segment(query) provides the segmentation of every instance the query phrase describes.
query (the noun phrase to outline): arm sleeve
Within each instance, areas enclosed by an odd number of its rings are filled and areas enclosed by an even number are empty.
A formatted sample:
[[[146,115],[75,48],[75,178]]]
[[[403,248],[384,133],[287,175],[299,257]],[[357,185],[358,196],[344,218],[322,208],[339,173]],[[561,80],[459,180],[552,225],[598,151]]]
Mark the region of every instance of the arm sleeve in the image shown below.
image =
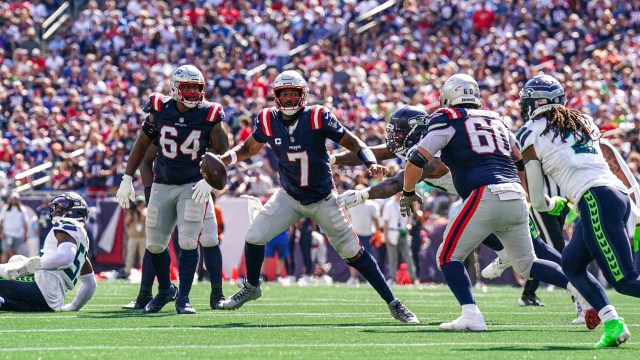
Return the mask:
[[[337,143],[339,143],[346,132],[343,126],[336,117],[330,110],[326,108],[322,108],[321,120],[322,122],[322,130],[326,137]]]
[[[71,304],[70,310],[75,311],[79,311],[92,297],[96,290],[97,286],[95,278],[95,274],[93,273],[82,275],[80,277],[80,281],[81,283],[79,288],[74,299]]]
[[[428,132],[426,136],[420,140],[419,146],[428,151],[432,155],[437,153],[447,145],[455,133],[455,129],[452,127],[445,127],[447,128],[439,129]]]
[[[65,242],[58,245],[56,253],[43,255],[42,258],[42,263],[41,270],[59,270],[67,268],[73,264],[74,259],[76,255],[77,248],[76,244],[69,242]]]
[[[525,165],[528,190],[531,203],[534,209],[540,212],[545,212],[549,211],[549,205],[545,196],[543,173],[540,161],[536,160],[530,160]]]

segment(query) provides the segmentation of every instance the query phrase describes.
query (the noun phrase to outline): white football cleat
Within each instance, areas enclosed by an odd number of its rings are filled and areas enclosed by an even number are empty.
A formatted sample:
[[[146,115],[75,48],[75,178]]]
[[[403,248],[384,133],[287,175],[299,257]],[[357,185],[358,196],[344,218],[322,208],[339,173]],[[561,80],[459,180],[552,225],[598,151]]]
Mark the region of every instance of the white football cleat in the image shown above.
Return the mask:
[[[463,314],[458,318],[450,322],[440,324],[440,329],[445,330],[455,330],[478,331],[486,331],[487,327],[484,319],[482,314],[479,312],[474,314]]]
[[[483,278],[489,279],[493,279],[499,277],[505,270],[511,266],[511,262],[510,259],[502,260],[498,257],[492,261],[489,265],[482,270],[481,274]]]
[[[241,307],[245,303],[249,301],[256,300],[262,296],[262,289],[258,286],[252,286],[249,282],[245,282],[243,288],[237,293],[230,298],[222,302],[222,307],[226,310],[235,310]]]
[[[32,257],[25,260],[18,261],[14,260],[13,261],[3,265],[0,272],[0,276],[4,277],[8,279],[13,280],[23,276],[33,275],[35,272],[41,268],[41,257]]]
[[[411,323],[418,324],[419,322],[418,318],[398,299],[395,300],[388,304],[389,309],[392,316],[393,317],[401,322],[406,323]]]
[[[298,286],[304,287],[307,286],[312,285],[313,283],[310,277],[306,275],[303,275],[297,282]]]

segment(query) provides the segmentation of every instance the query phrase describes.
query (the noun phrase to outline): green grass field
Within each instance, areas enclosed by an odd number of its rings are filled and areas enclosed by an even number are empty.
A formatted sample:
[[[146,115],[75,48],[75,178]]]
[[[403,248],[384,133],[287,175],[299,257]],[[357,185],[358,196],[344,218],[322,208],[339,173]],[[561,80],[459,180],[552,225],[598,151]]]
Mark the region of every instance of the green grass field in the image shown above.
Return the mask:
[[[322,359],[473,359],[640,359],[640,345],[633,342],[633,336],[640,336],[640,314],[638,299],[609,293],[620,314],[624,316],[632,334],[632,342],[616,349],[599,350],[591,348],[602,333],[602,325],[594,331],[569,323],[576,316],[565,290],[550,292],[539,290],[539,295],[547,306],[542,308],[520,308],[516,303],[520,290],[508,287],[490,287],[486,293],[476,291],[476,298],[489,327],[487,332],[446,332],[438,329],[439,322],[455,319],[461,311],[446,286],[394,287],[394,291],[421,320],[420,325],[404,325],[392,319],[385,304],[368,285],[355,288],[338,285],[327,287],[284,287],[272,283],[263,285],[263,297],[234,312],[208,310],[209,284],[194,285],[191,302],[200,312],[196,315],[176,315],[173,304],[167,305],[160,314],[148,315],[119,309],[137,294],[138,285],[118,282],[100,283],[95,296],[82,312],[33,314],[0,313],[0,359]],[[224,289],[228,297],[238,289],[229,285]]]

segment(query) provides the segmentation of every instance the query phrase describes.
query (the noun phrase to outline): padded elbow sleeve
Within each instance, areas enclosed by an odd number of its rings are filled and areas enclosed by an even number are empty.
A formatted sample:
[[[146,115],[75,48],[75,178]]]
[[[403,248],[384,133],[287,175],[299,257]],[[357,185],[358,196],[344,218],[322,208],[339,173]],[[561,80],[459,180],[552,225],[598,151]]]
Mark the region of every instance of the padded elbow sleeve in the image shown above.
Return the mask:
[[[427,164],[428,162],[425,156],[422,154],[416,149],[412,151],[408,158],[408,161],[420,168],[424,168]]]

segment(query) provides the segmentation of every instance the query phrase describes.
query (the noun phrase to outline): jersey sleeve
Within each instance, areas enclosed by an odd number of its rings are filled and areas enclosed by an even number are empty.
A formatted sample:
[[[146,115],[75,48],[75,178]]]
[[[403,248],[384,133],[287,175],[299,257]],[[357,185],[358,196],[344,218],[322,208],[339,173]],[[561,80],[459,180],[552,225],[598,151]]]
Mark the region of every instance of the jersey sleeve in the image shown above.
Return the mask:
[[[516,144],[518,148],[521,153],[530,147],[534,145],[534,143],[538,137],[532,129],[526,123],[516,134],[516,140],[517,140]]]
[[[220,104],[216,103],[209,103],[205,118],[207,122],[209,122],[215,124],[222,122],[225,120],[225,115],[223,107]]]
[[[147,113],[153,113],[153,112],[157,113],[161,112],[162,104],[165,100],[164,98],[165,98],[163,94],[157,92],[153,92],[149,97],[149,100],[145,106],[144,105],[143,111]]]
[[[313,109],[311,114],[312,118],[312,127],[320,126],[325,136],[334,142],[339,143],[344,135],[345,135],[346,131],[342,124],[338,121],[337,117],[328,109],[324,107],[318,107]]]
[[[254,123],[254,130],[252,134],[253,138],[257,141],[261,143],[265,143],[269,140],[267,139],[272,136],[271,129],[271,113],[270,109],[262,109],[256,117]]]

